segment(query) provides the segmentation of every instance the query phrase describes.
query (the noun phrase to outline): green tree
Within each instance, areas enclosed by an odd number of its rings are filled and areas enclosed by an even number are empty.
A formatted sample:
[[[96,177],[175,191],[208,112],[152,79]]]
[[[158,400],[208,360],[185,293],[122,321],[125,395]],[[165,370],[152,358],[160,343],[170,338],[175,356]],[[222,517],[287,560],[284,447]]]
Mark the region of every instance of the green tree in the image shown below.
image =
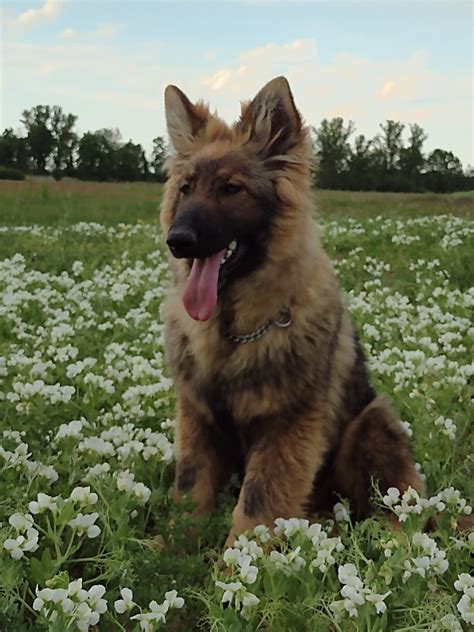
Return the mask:
[[[27,133],[27,140],[30,156],[33,160],[36,171],[42,174],[46,172],[47,161],[51,155],[54,148],[54,137],[48,125],[51,112],[50,106],[38,105],[31,109],[23,111],[21,121],[25,126]]]
[[[129,141],[117,149],[115,153],[115,177],[121,181],[136,181],[142,179],[143,175],[143,147],[139,144],[135,144]]]
[[[151,161],[151,165],[153,169],[154,179],[159,182],[163,182],[166,181],[167,176],[165,163],[166,159],[166,143],[164,138],[158,135],[153,141],[153,145]]]
[[[423,144],[427,139],[427,135],[423,129],[417,124],[412,124],[410,127],[410,136],[408,146],[401,149],[400,156],[400,171],[404,180],[405,185],[404,190],[423,190],[421,174],[425,164],[425,159],[422,150]]]
[[[145,151],[143,149],[142,152],[140,163],[141,176],[143,177],[139,178],[147,182],[150,178],[150,173],[149,162],[146,157]]]
[[[387,120],[379,126],[381,131],[373,140],[373,150],[372,154],[373,164],[373,180],[375,184],[375,189],[383,191],[400,191],[404,190],[405,183],[400,170],[400,159],[403,149],[403,138],[404,124],[391,120]]]
[[[314,148],[317,161],[317,184],[322,188],[337,189],[345,188],[346,178],[351,151],[349,139],[355,129],[353,121],[349,121],[347,126],[342,118],[338,117],[330,120],[324,118],[319,128],[315,130],[315,135]]]
[[[384,160],[384,165],[386,172],[392,174],[398,169],[399,165],[400,157],[403,146],[402,137],[405,125],[401,123],[391,120],[386,120],[385,124],[380,124],[381,132],[374,140],[374,145],[380,152]]]
[[[52,106],[50,116],[50,124],[54,142],[53,158],[54,166],[54,172],[59,175],[65,173],[72,174],[74,169],[74,153],[78,143],[78,139],[77,135],[73,129],[77,120],[77,116],[69,113],[65,114],[60,106]]]
[[[464,173],[464,180],[462,188],[462,190],[474,190],[474,166],[468,165],[465,170]]]
[[[93,132],[86,132],[79,141],[78,146],[77,175],[82,179],[88,179],[102,181],[113,180],[115,175],[116,167],[115,153],[118,149],[117,142],[117,134],[118,130],[111,130],[103,129]]]
[[[349,188],[353,190],[370,190],[374,187],[372,168],[373,168],[372,141],[361,134],[356,137],[354,143],[354,148],[349,158],[347,179]]]
[[[428,189],[437,192],[450,192],[462,189],[465,177],[463,173],[461,161],[452,152],[439,149],[435,149],[428,157],[426,161],[426,171],[425,178]]]
[[[23,172],[27,172],[29,167],[28,148],[26,138],[18,137],[15,133],[12,128],[6,128],[0,138],[0,165],[11,167],[21,170]]]

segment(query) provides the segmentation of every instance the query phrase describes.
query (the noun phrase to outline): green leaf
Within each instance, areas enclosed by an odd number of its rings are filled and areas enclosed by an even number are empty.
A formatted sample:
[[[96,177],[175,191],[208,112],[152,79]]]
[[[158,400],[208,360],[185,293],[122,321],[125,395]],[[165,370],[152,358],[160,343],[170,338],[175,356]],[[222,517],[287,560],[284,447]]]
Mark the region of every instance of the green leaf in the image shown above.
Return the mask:
[[[31,575],[34,581],[40,586],[44,586],[47,578],[47,573],[46,573],[42,563],[36,558],[30,558],[30,567]]]
[[[43,552],[41,559],[41,563],[45,573],[47,580],[54,575],[57,569],[57,564],[52,560],[50,549],[46,548]]]
[[[71,502],[66,502],[61,510],[58,515],[57,520],[58,524],[62,524],[66,523],[74,518],[76,514],[73,503]]]

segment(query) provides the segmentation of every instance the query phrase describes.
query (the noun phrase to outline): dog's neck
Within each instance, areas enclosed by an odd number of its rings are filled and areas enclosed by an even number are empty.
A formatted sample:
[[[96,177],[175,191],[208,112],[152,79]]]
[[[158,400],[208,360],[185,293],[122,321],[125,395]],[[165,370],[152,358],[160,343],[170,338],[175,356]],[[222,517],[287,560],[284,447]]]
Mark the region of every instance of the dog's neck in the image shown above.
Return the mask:
[[[297,309],[298,304],[305,304],[307,293],[315,277],[318,259],[325,256],[321,249],[312,218],[308,217],[308,221],[303,217],[299,223],[298,230],[294,232],[292,238],[296,243],[288,243],[287,254],[282,253],[278,258],[270,259],[248,279],[242,279],[233,289],[229,304],[221,306],[220,325],[225,331],[231,329],[231,334],[245,334],[260,328],[270,319],[274,319],[283,308]]]

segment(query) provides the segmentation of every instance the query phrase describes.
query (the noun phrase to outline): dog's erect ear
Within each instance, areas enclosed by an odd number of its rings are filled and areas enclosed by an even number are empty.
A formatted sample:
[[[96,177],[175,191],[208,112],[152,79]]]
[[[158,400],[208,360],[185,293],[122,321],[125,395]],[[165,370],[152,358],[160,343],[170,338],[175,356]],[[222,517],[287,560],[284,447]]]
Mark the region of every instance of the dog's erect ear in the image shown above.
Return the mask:
[[[241,117],[237,127],[250,133],[250,138],[261,145],[261,152],[268,156],[283,154],[298,140],[302,125],[301,118],[296,108],[288,81],[285,77],[280,76],[266,84],[248,105],[243,105]]]
[[[168,131],[172,145],[178,153],[186,153],[193,139],[206,124],[208,119],[209,113],[206,107],[202,105],[195,106],[180,89],[173,85],[168,85],[165,91],[165,112]]]

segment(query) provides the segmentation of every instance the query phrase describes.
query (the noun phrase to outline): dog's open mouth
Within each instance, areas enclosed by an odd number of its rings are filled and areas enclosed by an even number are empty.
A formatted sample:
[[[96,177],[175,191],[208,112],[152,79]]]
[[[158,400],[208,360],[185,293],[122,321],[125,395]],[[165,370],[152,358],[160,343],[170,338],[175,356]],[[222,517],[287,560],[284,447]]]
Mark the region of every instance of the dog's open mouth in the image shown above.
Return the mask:
[[[191,270],[184,289],[183,302],[186,310],[190,317],[199,321],[204,321],[210,318],[216,306],[218,293],[224,282],[228,272],[239,257],[240,247],[235,239],[229,243],[227,247],[206,258],[195,258],[190,260]]]

